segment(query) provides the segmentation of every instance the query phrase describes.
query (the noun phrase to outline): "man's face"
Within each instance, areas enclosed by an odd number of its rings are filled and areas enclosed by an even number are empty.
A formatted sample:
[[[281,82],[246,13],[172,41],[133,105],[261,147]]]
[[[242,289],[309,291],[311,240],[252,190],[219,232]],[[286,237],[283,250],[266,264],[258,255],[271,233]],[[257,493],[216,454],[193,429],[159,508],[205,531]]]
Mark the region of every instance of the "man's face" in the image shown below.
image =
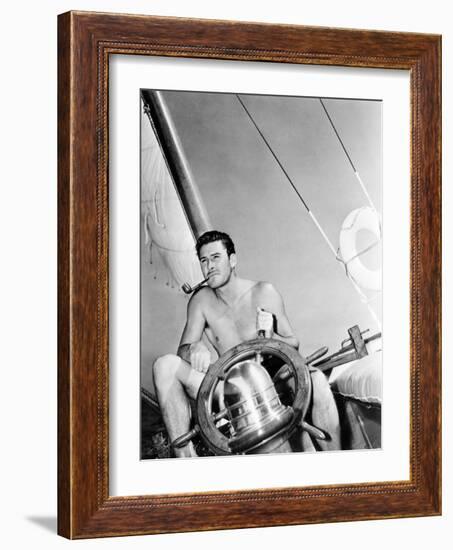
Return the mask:
[[[232,254],[228,256],[226,249],[221,241],[215,241],[201,246],[199,258],[203,274],[205,278],[209,276],[207,284],[214,289],[218,288],[226,284],[230,279],[233,269],[236,264],[236,255]]]

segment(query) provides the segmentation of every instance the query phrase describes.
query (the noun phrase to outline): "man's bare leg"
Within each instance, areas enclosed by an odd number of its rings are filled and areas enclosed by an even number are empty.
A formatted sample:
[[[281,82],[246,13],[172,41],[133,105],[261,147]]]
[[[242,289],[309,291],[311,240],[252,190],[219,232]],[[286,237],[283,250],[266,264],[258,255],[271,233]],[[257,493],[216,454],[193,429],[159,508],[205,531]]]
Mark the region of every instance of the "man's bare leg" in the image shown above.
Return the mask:
[[[189,364],[176,355],[166,355],[157,359],[153,366],[153,373],[157,396],[162,413],[164,422],[171,442],[190,430],[191,414],[189,397],[195,399],[204,374],[194,370]],[[197,456],[191,441],[181,449],[174,448],[175,457],[184,457]]]
[[[316,444],[323,450],[341,450],[340,425],[338,412],[333,394],[326,376],[320,371],[316,369],[310,369],[310,373],[312,382],[312,403],[311,418],[313,425],[325,432],[327,436],[327,440],[316,440]]]

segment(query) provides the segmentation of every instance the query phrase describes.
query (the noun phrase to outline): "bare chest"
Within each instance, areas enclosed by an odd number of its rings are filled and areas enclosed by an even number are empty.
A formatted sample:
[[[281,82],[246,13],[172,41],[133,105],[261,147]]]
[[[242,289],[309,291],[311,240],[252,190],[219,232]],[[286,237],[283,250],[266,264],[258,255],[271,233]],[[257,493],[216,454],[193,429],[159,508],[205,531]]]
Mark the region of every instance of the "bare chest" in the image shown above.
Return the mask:
[[[210,341],[220,354],[225,352],[225,351],[238,344],[256,337],[256,311],[257,305],[252,292],[249,292],[230,307],[220,301],[212,305],[206,313],[207,326],[205,330]]]

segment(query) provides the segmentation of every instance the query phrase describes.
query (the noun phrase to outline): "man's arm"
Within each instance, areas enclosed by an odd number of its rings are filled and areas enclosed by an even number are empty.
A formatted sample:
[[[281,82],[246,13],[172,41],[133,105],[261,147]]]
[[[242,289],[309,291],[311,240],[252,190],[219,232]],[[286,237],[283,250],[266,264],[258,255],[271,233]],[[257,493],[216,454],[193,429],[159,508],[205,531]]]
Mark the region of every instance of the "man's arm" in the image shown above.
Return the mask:
[[[262,287],[262,293],[260,297],[260,307],[266,311],[272,313],[275,317],[276,323],[276,327],[271,330],[270,336],[275,339],[282,341],[295,348],[295,349],[299,349],[299,342],[294,333],[287,316],[284,305],[283,300],[281,296],[272,284],[268,283],[261,283]],[[261,314],[262,313],[258,313],[258,324]]]
[[[210,353],[208,348],[202,341],[203,332],[206,326],[206,320],[203,313],[202,302],[202,291],[193,295],[189,301],[187,309],[187,317],[185,326],[181,338],[177,353],[177,355],[187,362],[191,364],[194,369],[205,373],[210,363]]]
[[[180,344],[177,351],[177,355],[181,358],[188,363],[190,363],[190,348],[191,344]]]

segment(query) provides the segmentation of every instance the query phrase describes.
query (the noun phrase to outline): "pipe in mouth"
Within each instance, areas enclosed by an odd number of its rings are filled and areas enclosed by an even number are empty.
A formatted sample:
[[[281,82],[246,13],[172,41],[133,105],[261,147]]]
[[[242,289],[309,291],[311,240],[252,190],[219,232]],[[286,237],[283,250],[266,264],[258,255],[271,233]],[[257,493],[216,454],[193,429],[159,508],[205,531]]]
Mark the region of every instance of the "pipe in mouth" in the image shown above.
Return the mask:
[[[197,290],[208,281],[209,277],[207,277],[195,286],[193,287],[188,283],[184,283],[181,287],[185,294],[190,294],[196,291]]]

